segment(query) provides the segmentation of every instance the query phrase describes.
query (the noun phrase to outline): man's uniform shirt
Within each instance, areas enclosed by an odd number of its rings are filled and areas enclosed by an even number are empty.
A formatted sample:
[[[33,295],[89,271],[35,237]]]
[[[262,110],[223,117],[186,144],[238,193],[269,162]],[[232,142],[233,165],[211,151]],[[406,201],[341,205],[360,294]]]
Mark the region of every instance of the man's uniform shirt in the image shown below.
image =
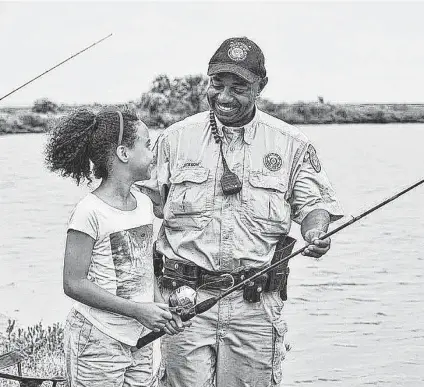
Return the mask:
[[[220,155],[220,146],[215,141],[210,127],[209,112],[202,112],[172,125],[162,133],[155,146],[155,159],[151,179],[142,183],[142,191],[148,194],[156,204],[155,209],[156,216],[163,217],[163,224],[158,237],[157,250],[168,258],[188,260],[208,270],[219,271],[232,271],[242,266],[261,267],[271,262],[278,238],[290,231],[291,220],[300,223],[309,212],[316,209],[324,209],[330,213],[331,222],[343,216],[341,208],[326,174],[319,161],[315,150],[303,133],[293,126],[256,109],[254,119],[242,128],[227,128],[217,120],[218,134],[222,139],[225,158],[231,171],[236,173],[242,183],[241,193],[228,196],[223,195],[220,182],[223,172],[222,159]]]

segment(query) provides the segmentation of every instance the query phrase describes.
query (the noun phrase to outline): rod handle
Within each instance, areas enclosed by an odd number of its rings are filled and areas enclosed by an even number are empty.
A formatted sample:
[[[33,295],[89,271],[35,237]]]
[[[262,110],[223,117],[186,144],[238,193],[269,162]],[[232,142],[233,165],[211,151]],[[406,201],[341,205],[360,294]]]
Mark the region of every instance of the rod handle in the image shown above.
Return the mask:
[[[153,332],[153,331],[144,336],[139,339],[138,340],[136,346],[137,348],[141,348],[147,345],[165,335],[167,333],[166,332],[162,330],[158,332]],[[189,315],[189,314],[185,315],[180,315],[182,321],[184,322],[189,320],[195,316],[194,314]]]
[[[212,297],[203,301],[198,304],[194,305],[194,309],[189,312],[181,315],[181,319],[183,322],[187,321],[191,319],[197,315],[203,313],[211,308],[219,301],[219,297]],[[141,348],[161,337],[166,333],[162,330],[158,332],[152,332],[140,338],[137,342],[136,347]]]
[[[153,331],[144,336],[139,339],[138,340],[136,346],[137,348],[141,348],[158,339],[164,335],[165,335],[165,332],[162,330],[158,332],[153,332]]]

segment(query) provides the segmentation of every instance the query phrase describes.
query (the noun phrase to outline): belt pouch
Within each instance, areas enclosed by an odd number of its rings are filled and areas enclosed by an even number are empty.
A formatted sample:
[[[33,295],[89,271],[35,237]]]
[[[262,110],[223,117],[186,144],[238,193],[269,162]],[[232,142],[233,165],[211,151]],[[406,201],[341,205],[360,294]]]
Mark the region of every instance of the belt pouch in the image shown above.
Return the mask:
[[[243,299],[250,303],[255,303],[260,301],[261,299],[261,295],[264,290],[268,279],[268,274],[264,274],[260,276],[249,282],[244,286],[243,291]]]

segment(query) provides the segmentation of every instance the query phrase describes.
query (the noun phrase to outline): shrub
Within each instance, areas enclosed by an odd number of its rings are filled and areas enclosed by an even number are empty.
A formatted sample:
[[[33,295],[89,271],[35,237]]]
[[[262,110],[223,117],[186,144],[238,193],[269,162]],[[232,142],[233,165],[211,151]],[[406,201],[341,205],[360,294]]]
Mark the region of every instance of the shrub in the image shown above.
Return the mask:
[[[62,376],[65,374],[64,347],[64,330],[61,324],[57,323],[52,326],[44,327],[41,322],[25,329],[20,328],[16,328],[16,321],[9,319],[6,331],[6,337],[2,337],[0,344],[0,354],[15,350],[24,351],[26,358],[22,365],[22,374],[26,376],[36,376],[45,377]],[[11,368],[6,371],[11,374],[16,371],[16,367]]]
[[[29,114],[24,114],[19,116],[19,118],[23,125],[26,126],[34,128],[43,128],[43,129],[47,128],[47,126],[48,120],[44,117],[38,116],[40,115],[35,114],[27,113]]]
[[[58,105],[51,101],[45,98],[43,98],[35,101],[33,106],[32,109],[33,112],[46,114],[47,113],[56,113],[58,110]]]
[[[8,127],[6,119],[2,118],[0,118],[0,133],[7,133],[8,131]]]

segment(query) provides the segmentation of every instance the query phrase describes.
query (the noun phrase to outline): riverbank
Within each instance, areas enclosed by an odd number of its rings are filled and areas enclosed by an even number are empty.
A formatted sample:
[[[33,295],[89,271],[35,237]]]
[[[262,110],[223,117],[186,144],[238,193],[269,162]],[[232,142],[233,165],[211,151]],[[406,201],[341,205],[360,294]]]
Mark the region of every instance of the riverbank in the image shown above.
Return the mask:
[[[282,103],[278,104],[265,100],[259,100],[258,105],[260,109],[293,125],[324,124],[353,124],[376,123],[424,123],[424,104],[337,104],[314,102],[301,102],[290,104]],[[33,111],[31,107],[7,108],[0,108],[0,135],[24,133],[41,133],[46,132],[51,122],[55,119],[78,106],[62,106],[54,112],[42,113]],[[161,115],[152,116],[146,111],[140,111],[142,118],[148,117],[149,127],[161,127],[163,120]],[[182,113],[173,118],[168,124],[183,118],[189,114]],[[97,108],[101,105],[96,104],[91,106]]]

